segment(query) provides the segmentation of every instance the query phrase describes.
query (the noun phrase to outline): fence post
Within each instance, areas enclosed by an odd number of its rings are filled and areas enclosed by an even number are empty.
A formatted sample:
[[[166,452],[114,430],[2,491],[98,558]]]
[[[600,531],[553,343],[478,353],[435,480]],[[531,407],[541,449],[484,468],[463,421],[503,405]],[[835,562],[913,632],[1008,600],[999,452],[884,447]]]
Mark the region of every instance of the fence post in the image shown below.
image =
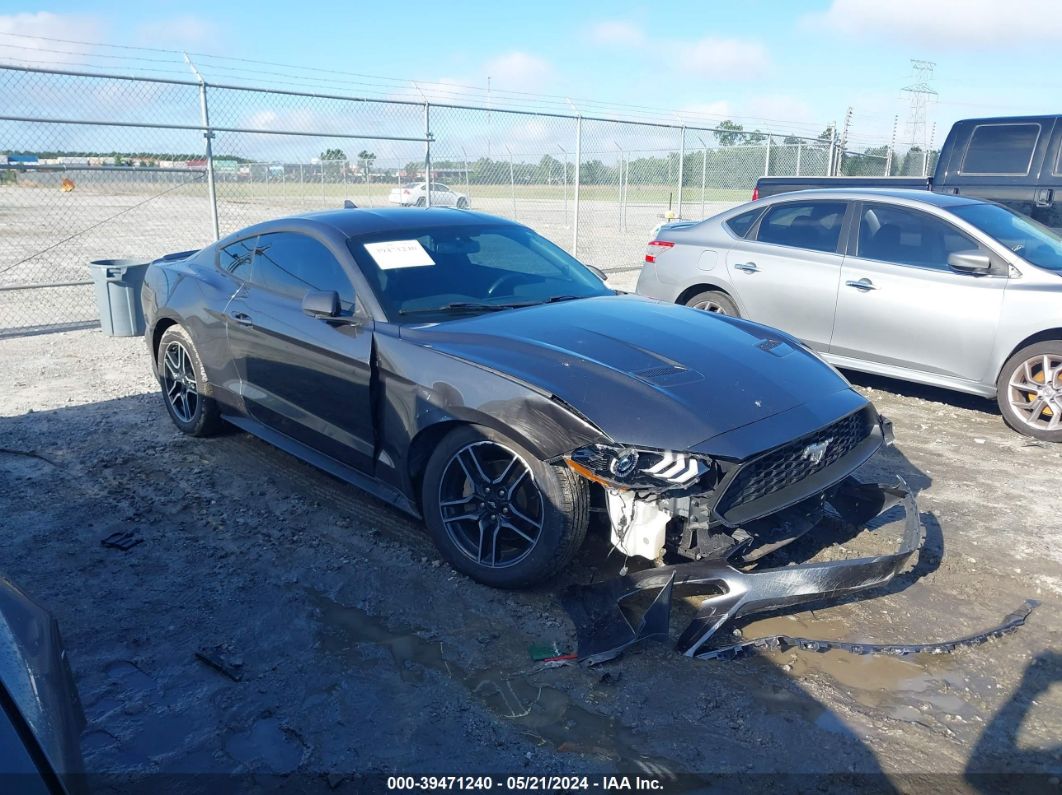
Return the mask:
[[[832,124],[830,130],[831,135],[830,140],[829,155],[827,167],[827,172],[826,176],[835,176],[835,164],[837,133],[835,124]]]
[[[771,148],[772,136],[768,134],[766,142],[766,150],[764,172],[764,176],[770,176],[770,164]]]
[[[431,208],[431,188],[432,182],[431,159],[431,140],[432,138],[430,128],[430,103],[425,102],[424,107],[425,143],[425,176],[426,206]]]
[[[796,157],[795,176],[800,176],[801,161],[802,149],[802,140],[798,140]]]
[[[517,218],[515,186],[514,166],[513,155],[507,143],[505,147],[509,156],[510,174],[512,211],[514,220],[518,219]]]
[[[199,82],[201,114],[201,122],[204,128],[206,166],[208,193],[211,208],[212,228],[215,242],[220,239],[220,233],[219,218],[212,150],[212,141],[214,134],[210,127],[207,94],[207,83],[200,77]]]
[[[701,217],[705,218],[706,177],[707,153],[707,147],[699,136],[699,138],[702,144],[702,175],[701,198]]]
[[[576,115],[576,138],[573,192],[573,231],[572,256],[578,257],[579,222],[580,204],[581,160],[582,115]]]
[[[680,149],[678,171],[678,189],[677,212],[677,217],[681,219],[682,215],[683,194],[684,172],[685,144],[685,126],[680,127]]]

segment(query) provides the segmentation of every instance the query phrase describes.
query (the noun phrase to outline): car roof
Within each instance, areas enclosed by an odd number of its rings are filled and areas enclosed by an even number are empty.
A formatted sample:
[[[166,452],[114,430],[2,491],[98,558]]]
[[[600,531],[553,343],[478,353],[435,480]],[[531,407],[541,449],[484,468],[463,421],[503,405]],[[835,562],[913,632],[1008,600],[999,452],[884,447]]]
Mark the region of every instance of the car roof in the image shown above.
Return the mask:
[[[449,207],[417,208],[411,207],[394,207],[390,208],[346,208],[303,213],[263,222],[241,230],[225,238],[222,243],[251,234],[265,234],[277,227],[302,227],[320,229],[323,225],[348,237],[366,234],[414,229],[467,226],[520,226],[517,222],[484,213]]]
[[[977,203],[986,203],[973,197],[935,193],[929,190],[890,188],[819,188],[788,192],[767,197],[771,200],[781,200],[798,198],[827,198],[853,200],[895,199],[907,202],[915,202],[945,208]]]

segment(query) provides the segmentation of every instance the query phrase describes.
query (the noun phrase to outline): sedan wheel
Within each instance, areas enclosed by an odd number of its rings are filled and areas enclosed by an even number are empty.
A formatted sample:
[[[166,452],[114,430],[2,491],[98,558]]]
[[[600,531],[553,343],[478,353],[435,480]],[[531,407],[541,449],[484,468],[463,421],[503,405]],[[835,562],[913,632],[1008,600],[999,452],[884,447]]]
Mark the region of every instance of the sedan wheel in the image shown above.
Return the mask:
[[[1024,434],[1048,441],[1062,441],[1062,342],[1051,341],[1030,346],[1014,355],[1004,367],[997,385],[998,394],[997,399],[1004,417],[1013,428]]]
[[[565,466],[546,464],[520,445],[489,429],[463,425],[439,441],[424,471],[421,487],[421,503],[425,521],[442,555],[457,570],[484,584],[506,588],[524,587],[555,575],[572,559],[585,538],[589,515],[588,484]]]
[[[720,291],[705,291],[689,298],[686,302],[686,306],[708,312],[736,317],[741,317],[736,305],[729,295]]]

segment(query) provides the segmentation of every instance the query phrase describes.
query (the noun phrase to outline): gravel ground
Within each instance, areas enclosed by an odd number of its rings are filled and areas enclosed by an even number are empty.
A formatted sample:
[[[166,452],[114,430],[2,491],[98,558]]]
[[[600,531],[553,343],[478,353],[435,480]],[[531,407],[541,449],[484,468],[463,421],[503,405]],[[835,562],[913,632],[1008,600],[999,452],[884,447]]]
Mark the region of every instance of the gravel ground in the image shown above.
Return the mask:
[[[775,632],[851,640],[920,642],[955,636],[991,626],[1030,597],[1042,602],[1025,627],[1006,637],[949,655],[900,658],[792,651],[717,663],[687,660],[662,645],[647,646],[605,666],[530,672],[529,643],[553,642],[570,649],[575,630],[557,602],[560,587],[616,571],[599,528],[571,570],[551,585],[524,593],[497,592],[471,582],[440,562],[420,525],[241,432],[201,441],[180,436],[165,414],[142,341],[80,332],[0,340],[0,529],[0,570],[50,608],[60,621],[88,718],[82,749],[91,772],[139,775],[152,772],[278,774],[305,787],[356,792],[352,772],[564,774],[648,770],[691,787],[805,789],[811,779],[718,778],[727,774],[820,774],[819,788],[995,789],[977,773],[1037,773],[1062,776],[1062,568],[1062,526],[1058,498],[1062,447],[1038,444],[1010,432],[987,401],[858,375],[856,384],[896,423],[897,445],[867,464],[864,479],[904,477],[916,490],[929,541],[916,566],[872,599],[755,622],[744,628],[746,638]],[[217,649],[240,673],[236,682],[195,658],[200,648]],[[102,537],[129,530],[143,541],[126,553],[101,546]],[[891,542],[866,533],[830,551],[888,548]],[[1047,777],[1025,783],[1050,788]]]

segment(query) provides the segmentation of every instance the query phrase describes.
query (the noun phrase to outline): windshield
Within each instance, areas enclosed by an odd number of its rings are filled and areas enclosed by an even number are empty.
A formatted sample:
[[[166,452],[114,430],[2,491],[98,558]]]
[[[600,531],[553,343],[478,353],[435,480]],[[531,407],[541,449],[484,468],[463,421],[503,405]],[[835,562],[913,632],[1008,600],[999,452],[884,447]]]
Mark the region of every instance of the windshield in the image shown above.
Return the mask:
[[[428,322],[475,312],[482,312],[555,301],[612,294],[597,276],[559,247],[528,229],[517,225],[427,227],[349,239],[348,246],[389,318],[394,321]]]
[[[971,204],[951,209],[953,214],[973,225],[1014,252],[1033,265],[1055,271],[1062,271],[1062,236],[1028,217],[994,204]]]
[[[403,189],[412,189],[418,187],[421,183],[412,182],[410,183],[406,183],[400,186]]]

